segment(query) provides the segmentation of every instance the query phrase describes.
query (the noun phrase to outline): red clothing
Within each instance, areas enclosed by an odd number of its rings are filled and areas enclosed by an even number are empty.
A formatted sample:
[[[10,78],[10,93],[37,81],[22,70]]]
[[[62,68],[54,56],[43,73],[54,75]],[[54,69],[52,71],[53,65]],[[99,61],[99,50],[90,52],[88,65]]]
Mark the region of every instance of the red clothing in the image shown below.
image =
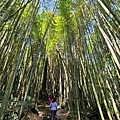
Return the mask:
[[[49,101],[50,104],[53,100],[53,99],[52,97]]]

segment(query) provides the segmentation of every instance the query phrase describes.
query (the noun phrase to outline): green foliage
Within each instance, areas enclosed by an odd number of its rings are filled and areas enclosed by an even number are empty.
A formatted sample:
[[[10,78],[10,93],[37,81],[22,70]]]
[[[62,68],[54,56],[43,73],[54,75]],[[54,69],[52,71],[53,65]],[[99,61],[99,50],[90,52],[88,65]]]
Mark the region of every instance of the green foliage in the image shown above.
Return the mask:
[[[2,91],[0,91],[0,102],[3,100],[4,92]]]
[[[43,83],[41,81],[44,69],[40,66],[44,66],[44,60],[40,57],[45,58],[43,57],[47,55],[53,63],[50,69],[53,73],[49,75],[50,79],[57,81],[57,89],[59,89],[58,84],[60,77],[65,80],[67,79],[71,80],[73,75],[74,77],[79,79],[80,87],[90,93],[81,93],[84,95],[91,93],[92,102],[97,100],[93,95],[95,91],[92,91],[91,86],[94,85],[97,94],[100,94],[100,100],[102,101],[103,99],[98,89],[100,88],[102,89],[98,82],[104,83],[106,80],[106,78],[101,78],[99,82],[99,77],[105,74],[110,78],[114,77],[117,82],[114,59],[111,55],[103,35],[102,35],[98,25],[100,20],[102,30],[108,35],[105,36],[110,38],[109,42],[113,48],[113,53],[117,54],[117,50],[114,45],[115,41],[115,33],[119,31],[118,27],[115,23],[116,21],[112,20],[100,4],[98,6],[98,2],[91,1],[73,0],[59,0],[57,6],[57,12],[43,11],[41,13],[37,14],[35,20],[34,19],[33,11],[35,7],[34,1],[33,1],[27,5],[23,13],[21,10],[18,14],[22,13],[22,15],[19,19],[15,19],[16,23],[15,24],[13,20],[13,25],[9,26],[11,23],[11,19],[14,19],[15,15],[5,24],[0,35],[2,35],[9,27],[9,32],[5,34],[11,36],[9,40],[4,34],[5,44],[1,47],[2,49],[0,54],[3,59],[0,68],[0,72],[3,73],[3,76],[6,76],[6,82],[9,78],[9,74],[13,68],[13,66],[17,68],[15,63],[18,61],[18,57],[20,53],[21,47],[24,41],[25,36],[32,38],[28,42],[27,47],[25,48],[23,57],[20,61],[20,65],[18,65],[18,71],[20,68],[20,74],[14,83],[14,74],[11,78],[15,86],[8,89],[13,89],[19,88],[15,82],[20,83],[19,89],[20,89],[25,93],[25,89],[22,82],[26,84],[28,82],[26,78],[31,72],[31,68],[33,71],[32,78],[34,82],[31,86],[36,84]],[[20,108],[22,104],[24,109],[29,109],[35,105],[35,99],[31,98],[31,96],[27,96],[26,101],[17,101],[17,105],[13,106]],[[119,18],[119,9],[112,9],[111,6],[113,3],[109,0],[105,3],[108,5],[109,9],[114,11],[116,16]],[[63,62],[59,61],[60,64],[63,63],[61,66],[58,66],[58,54],[56,51],[56,46],[60,48],[61,57],[63,57]],[[11,12],[10,15],[18,10],[21,6],[22,1],[17,1]],[[9,100],[9,104],[12,105],[11,103],[16,103],[16,98],[12,98],[14,99]],[[29,87],[31,93],[38,90],[37,87],[35,91],[31,90],[35,87]],[[0,101],[2,101],[4,93],[0,93]],[[7,8],[12,1],[10,0],[6,6],[4,10],[7,10]],[[2,71],[5,65],[9,65],[5,68],[9,68],[9,69]],[[27,28],[26,27],[33,19],[33,23]],[[66,80],[61,86],[65,88],[64,83],[68,84]],[[69,87],[73,86],[74,89],[74,84],[71,82]],[[31,58],[40,58],[38,61],[33,59]],[[61,90],[64,94],[68,90]],[[74,119],[74,115],[67,119]],[[10,46],[8,50],[6,50],[6,46]],[[114,86],[113,84],[109,82],[110,86]],[[20,97],[24,98],[24,93]],[[116,91],[117,90],[117,83],[115,87]],[[112,39],[110,33],[112,33],[113,37]],[[99,20],[96,22],[95,17]],[[62,68],[65,64],[65,69]],[[120,0],[119,2],[118,6],[120,6]],[[69,74],[68,70],[70,71],[71,75]],[[7,84],[3,82],[4,86]],[[107,67],[110,68],[109,72]],[[10,57],[6,55],[10,54]],[[33,68],[34,63],[36,65]],[[104,95],[107,90],[104,91]],[[114,97],[115,100],[118,97]],[[94,107],[91,104],[90,107]],[[6,96],[6,101],[8,101],[7,98]],[[40,52],[42,54],[37,54]],[[61,68],[61,73],[59,73]],[[101,13],[100,15],[98,11]],[[12,71],[13,73],[16,71]],[[78,75],[74,73],[78,73]],[[21,94],[20,92],[17,94]],[[88,82],[87,78],[88,76]],[[40,87],[42,86],[38,85]]]
[[[67,18],[67,17],[72,11],[72,0],[60,0],[59,2],[59,6],[60,14]]]
[[[64,43],[64,40],[62,39],[63,25],[64,19],[62,22],[62,18],[59,16],[54,16],[54,18],[51,25],[50,24],[50,29],[48,34],[50,35],[48,36],[47,37],[47,46],[46,50],[47,48],[47,52],[50,56],[50,54],[54,55],[52,54],[56,54],[56,45],[61,44],[61,47]]]
[[[30,2],[26,7],[22,15],[22,19],[25,21],[23,21],[24,23],[28,21],[28,19],[30,16],[32,12],[32,10],[35,8],[32,8],[32,4]]]
[[[46,29],[47,29],[47,25],[48,25],[52,15],[54,14],[51,12],[45,13],[44,10],[41,14],[40,12],[36,17],[32,30],[33,31],[31,36],[36,40],[39,41],[40,39],[44,41],[46,40],[47,41],[46,44],[46,51],[48,55],[53,56],[56,54],[56,45],[60,43],[62,45],[64,42],[62,38],[63,29],[64,29],[63,27],[64,23],[64,19],[60,16],[54,15],[54,17],[49,27],[49,29],[47,33],[47,35],[44,40],[42,38],[44,34]]]
[[[27,96],[26,101],[24,103],[24,109],[28,109],[29,111],[30,108],[34,108],[35,104],[35,99],[30,97],[31,96]],[[23,102],[22,100],[21,103]]]

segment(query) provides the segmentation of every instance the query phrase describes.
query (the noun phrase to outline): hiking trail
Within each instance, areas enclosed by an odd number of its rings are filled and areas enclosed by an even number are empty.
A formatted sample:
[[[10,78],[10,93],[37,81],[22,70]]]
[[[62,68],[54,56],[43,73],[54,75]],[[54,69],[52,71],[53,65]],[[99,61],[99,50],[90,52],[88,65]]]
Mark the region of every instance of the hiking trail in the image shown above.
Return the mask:
[[[36,109],[35,107],[35,111],[30,111],[26,113],[28,114],[25,114],[23,118],[20,120],[26,120],[28,118],[31,120],[51,120],[50,115],[51,115],[50,112],[49,105],[38,105]],[[65,109],[58,108],[56,115],[56,120],[67,120],[68,115],[69,117],[69,112]]]

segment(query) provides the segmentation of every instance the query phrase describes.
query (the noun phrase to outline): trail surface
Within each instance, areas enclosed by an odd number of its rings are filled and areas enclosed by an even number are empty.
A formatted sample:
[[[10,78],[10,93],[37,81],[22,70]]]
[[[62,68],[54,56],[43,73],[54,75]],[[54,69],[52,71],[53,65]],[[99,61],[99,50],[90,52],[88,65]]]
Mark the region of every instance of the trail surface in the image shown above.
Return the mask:
[[[31,120],[51,120],[50,115],[49,105],[44,105],[46,106],[39,105],[38,108],[35,109],[38,111],[38,114],[32,112],[28,112],[27,115],[22,118],[22,120],[26,120],[28,118]],[[56,115],[56,120],[67,120],[67,118],[69,114],[67,110],[65,109],[58,109]]]

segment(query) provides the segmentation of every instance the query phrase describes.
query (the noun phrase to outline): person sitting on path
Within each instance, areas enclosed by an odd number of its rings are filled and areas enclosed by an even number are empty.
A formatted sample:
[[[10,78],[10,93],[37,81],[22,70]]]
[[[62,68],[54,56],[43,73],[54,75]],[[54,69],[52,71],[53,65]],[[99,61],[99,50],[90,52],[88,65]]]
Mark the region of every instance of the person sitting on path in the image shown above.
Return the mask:
[[[55,120],[55,118],[57,110],[57,103],[55,98],[53,98],[53,100],[50,104],[50,108],[52,120]]]

